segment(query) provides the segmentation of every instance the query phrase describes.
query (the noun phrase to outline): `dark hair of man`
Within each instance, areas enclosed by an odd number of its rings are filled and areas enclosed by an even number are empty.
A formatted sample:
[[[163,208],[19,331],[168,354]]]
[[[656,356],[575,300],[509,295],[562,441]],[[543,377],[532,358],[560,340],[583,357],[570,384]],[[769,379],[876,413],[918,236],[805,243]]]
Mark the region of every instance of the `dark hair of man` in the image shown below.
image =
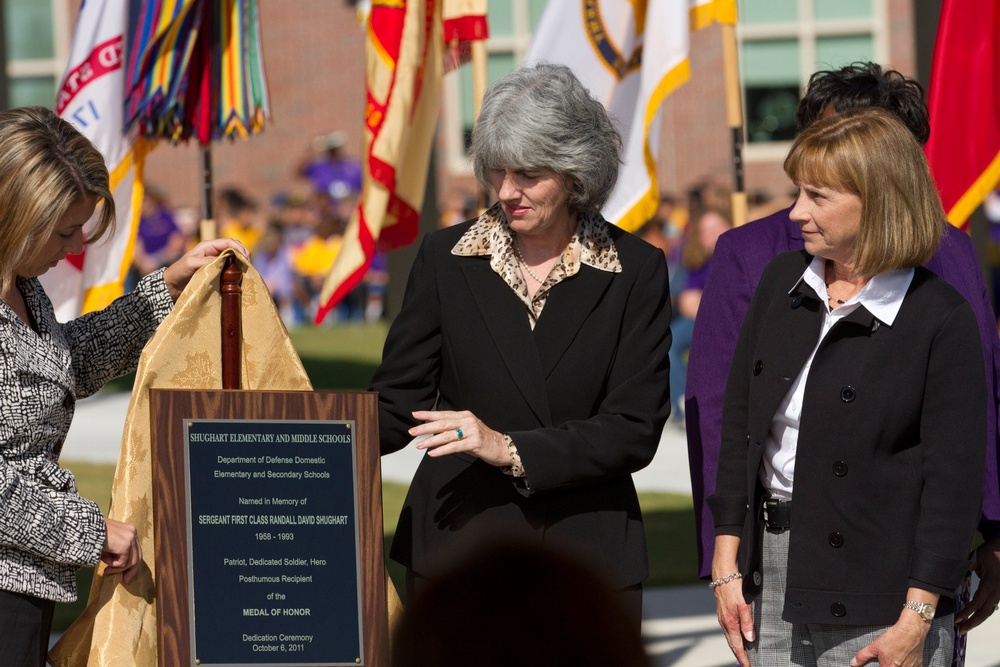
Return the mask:
[[[921,144],[926,144],[930,134],[928,111],[924,98],[923,89],[917,81],[908,78],[894,70],[883,70],[878,64],[869,62],[857,62],[835,70],[818,71],[811,76],[807,89],[796,110],[796,126],[798,133],[822,117],[830,103],[836,112],[863,107],[877,107],[887,110],[901,120]]]

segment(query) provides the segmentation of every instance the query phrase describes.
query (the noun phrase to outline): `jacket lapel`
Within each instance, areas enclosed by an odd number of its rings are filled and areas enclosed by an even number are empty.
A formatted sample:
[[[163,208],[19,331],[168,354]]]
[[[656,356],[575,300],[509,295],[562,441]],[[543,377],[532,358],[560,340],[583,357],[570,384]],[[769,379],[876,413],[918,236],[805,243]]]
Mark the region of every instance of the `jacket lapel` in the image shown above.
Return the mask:
[[[752,419],[755,415],[759,422],[751,425],[751,431],[761,436],[768,431],[773,417],[816,345],[822,325],[821,300],[809,286],[800,281],[786,298],[777,299],[774,307],[780,311],[767,314],[783,324],[778,330],[804,332],[800,335],[783,335],[758,342],[755,358],[750,360],[752,367],[760,361],[768,381],[753,383],[756,395],[750,414]]]
[[[459,264],[488,330],[515,384],[525,400],[542,424],[551,426],[552,420],[544,377],[524,305],[507,284],[493,271],[488,262],[475,258],[459,258]]]
[[[615,274],[583,265],[577,274],[560,282],[551,291],[533,332],[542,371],[546,378],[557,365],[596,306],[600,302],[612,281]]]

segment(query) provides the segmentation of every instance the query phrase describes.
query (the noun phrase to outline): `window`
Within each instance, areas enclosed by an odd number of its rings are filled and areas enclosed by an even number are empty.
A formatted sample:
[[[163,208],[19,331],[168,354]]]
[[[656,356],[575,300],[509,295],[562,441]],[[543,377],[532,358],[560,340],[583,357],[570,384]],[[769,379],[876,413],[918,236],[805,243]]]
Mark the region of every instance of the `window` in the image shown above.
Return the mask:
[[[3,0],[5,43],[6,47],[8,99],[9,107],[39,105],[52,108],[55,102],[56,90],[67,62],[70,29],[66,0]]]
[[[533,32],[539,21],[547,0],[508,0],[503,2],[488,2],[488,23],[491,37],[487,40],[488,61],[487,65],[488,79],[490,83],[516,68],[523,60],[529,48]],[[446,76],[444,80],[444,127],[446,157],[449,170],[454,173],[472,173],[467,158],[467,151],[474,122],[473,92],[471,67],[465,64],[457,71]]]
[[[886,0],[739,0],[739,33],[741,48],[741,68],[745,94],[744,111],[748,159],[771,159],[782,156],[795,133],[794,114],[800,95],[814,71],[835,68],[857,61],[886,62],[888,52],[888,24]]]

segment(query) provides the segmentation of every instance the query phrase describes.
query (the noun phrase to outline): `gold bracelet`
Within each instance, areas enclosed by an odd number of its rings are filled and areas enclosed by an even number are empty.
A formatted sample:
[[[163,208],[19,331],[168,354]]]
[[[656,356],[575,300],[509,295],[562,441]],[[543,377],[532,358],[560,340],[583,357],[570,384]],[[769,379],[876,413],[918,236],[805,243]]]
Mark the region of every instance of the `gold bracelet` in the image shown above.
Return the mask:
[[[712,581],[709,584],[710,588],[714,590],[720,586],[724,585],[738,579],[742,579],[742,573],[736,572]]]

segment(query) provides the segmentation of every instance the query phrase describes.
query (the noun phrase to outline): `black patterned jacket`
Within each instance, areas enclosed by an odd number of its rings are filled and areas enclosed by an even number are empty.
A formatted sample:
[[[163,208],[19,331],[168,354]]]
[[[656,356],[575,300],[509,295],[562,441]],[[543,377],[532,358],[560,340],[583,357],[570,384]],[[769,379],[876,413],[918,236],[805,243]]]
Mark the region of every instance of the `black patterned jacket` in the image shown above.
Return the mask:
[[[37,333],[0,300],[0,589],[58,601],[70,601],[76,598],[75,570],[98,562],[105,538],[104,522],[98,505],[79,496],[73,475],[56,463],[74,413],[76,400],[93,394],[107,381],[135,369],[143,346],[173,306],[159,270],[143,279],[135,291],[122,297],[100,312],[90,313],[63,325],[56,321],[51,303],[37,279],[17,278],[17,285],[36,324]]]

